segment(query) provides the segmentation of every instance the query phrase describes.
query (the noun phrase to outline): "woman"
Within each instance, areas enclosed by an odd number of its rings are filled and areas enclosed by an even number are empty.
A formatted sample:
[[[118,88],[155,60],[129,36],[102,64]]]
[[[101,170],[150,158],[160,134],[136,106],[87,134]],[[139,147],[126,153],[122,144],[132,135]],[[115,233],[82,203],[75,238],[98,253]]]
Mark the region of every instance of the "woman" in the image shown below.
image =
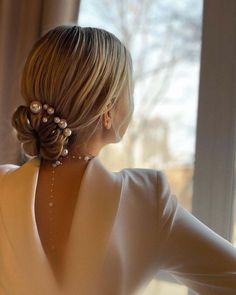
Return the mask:
[[[133,95],[132,62],[129,50],[111,33],[102,29],[72,25],[63,25],[50,30],[35,43],[26,61],[22,75],[21,92],[26,104],[18,107],[13,114],[12,121],[17,136],[30,159],[21,166],[6,164],[0,166],[0,203],[1,207],[0,232],[0,294],[21,295],[33,294],[104,295],[128,295],[140,293],[143,288],[161,269],[169,271],[181,282],[201,294],[236,294],[236,251],[232,244],[213,231],[182,207],[172,193],[166,175],[161,170],[125,168],[118,172],[111,172],[103,166],[98,156],[100,151],[104,146],[121,140],[133,115]]]

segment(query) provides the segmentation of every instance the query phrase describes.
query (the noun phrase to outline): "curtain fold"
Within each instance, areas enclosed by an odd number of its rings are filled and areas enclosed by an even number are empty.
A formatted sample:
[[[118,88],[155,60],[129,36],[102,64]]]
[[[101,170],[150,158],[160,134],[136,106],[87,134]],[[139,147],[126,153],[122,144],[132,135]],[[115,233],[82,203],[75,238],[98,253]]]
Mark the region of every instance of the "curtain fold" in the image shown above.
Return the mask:
[[[18,105],[24,103],[20,93],[20,85],[21,73],[27,56],[34,42],[51,28],[63,24],[78,23],[78,18],[80,6],[80,0],[36,0],[32,1],[28,0],[0,0],[0,164],[11,163],[21,165],[24,160],[21,147],[11,123],[11,117],[13,112]]]

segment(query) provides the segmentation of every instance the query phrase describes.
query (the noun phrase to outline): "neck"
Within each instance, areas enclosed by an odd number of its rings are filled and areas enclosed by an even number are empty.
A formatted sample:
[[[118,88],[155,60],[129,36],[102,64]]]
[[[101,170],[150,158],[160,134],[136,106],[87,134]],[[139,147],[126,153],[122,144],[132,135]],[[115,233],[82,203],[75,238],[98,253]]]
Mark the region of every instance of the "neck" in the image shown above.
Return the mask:
[[[71,144],[67,145],[68,155],[68,156],[72,155],[79,156],[87,156],[85,155],[92,156],[97,156],[102,148],[104,144],[97,140],[93,140],[93,142],[90,141],[90,143],[86,141],[82,142],[83,143],[76,141]]]

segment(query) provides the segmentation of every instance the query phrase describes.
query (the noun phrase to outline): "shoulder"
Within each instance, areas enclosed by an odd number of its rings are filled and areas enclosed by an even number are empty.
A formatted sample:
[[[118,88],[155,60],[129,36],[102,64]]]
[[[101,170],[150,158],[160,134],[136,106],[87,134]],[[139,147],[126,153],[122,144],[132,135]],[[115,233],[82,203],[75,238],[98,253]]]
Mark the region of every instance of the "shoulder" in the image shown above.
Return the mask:
[[[165,207],[167,203],[171,201],[176,203],[176,196],[172,193],[172,189],[168,178],[166,174],[163,170],[144,168],[125,168],[120,171],[121,175],[122,174],[124,186],[128,188],[128,190],[133,192],[142,194],[146,198],[152,199],[152,201],[159,203],[159,207]]]
[[[131,183],[138,186],[141,185],[150,185],[150,183],[155,184],[156,182],[156,176],[157,170],[153,169],[143,168],[123,168],[120,172],[127,183]]]
[[[20,166],[13,164],[1,164],[0,167],[0,181],[2,177],[3,179],[3,176],[14,170],[19,168]]]
[[[131,183],[138,185],[142,184],[142,185],[151,187],[150,186],[150,184],[154,185],[155,187],[159,187],[161,190],[166,189],[169,183],[166,175],[164,171],[156,169],[144,168],[123,168],[120,172],[125,180]]]
[[[167,190],[168,185],[168,181],[165,173],[161,170],[146,168],[123,168],[120,172],[122,176],[123,180],[123,189],[129,190],[129,192],[134,192],[136,195],[139,194],[146,198],[156,202],[160,195]]]

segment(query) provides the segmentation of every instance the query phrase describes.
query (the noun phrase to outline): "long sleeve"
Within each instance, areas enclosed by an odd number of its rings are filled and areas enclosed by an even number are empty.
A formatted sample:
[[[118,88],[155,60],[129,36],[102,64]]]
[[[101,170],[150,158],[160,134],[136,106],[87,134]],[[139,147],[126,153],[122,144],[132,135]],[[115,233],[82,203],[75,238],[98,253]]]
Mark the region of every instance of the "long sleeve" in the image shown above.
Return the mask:
[[[157,176],[159,190],[158,207],[158,218],[160,241],[161,244],[160,249],[159,269],[168,271],[181,283],[202,295],[214,295],[218,294],[225,295],[236,295],[236,248],[228,241],[215,232],[180,205],[176,197],[172,192],[167,177],[160,169]]]

